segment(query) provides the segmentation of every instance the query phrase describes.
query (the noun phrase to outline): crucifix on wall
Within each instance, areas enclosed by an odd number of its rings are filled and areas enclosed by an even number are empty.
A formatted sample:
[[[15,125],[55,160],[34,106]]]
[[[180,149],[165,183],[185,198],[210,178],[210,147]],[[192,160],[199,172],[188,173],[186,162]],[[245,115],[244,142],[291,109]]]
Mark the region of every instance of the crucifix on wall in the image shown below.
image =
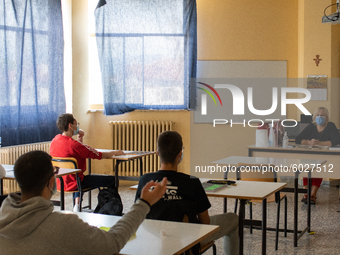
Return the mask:
[[[318,58],[320,57],[320,55],[316,55],[316,58],[312,59],[315,61],[317,67],[319,64],[322,59]]]

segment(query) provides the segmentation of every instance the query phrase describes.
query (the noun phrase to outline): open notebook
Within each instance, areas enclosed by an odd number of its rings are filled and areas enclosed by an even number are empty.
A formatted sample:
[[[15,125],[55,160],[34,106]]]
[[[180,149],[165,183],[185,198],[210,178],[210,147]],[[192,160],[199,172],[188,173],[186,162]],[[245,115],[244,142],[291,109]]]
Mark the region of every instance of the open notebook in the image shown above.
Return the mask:
[[[227,184],[217,184],[205,182],[203,183],[202,184],[202,185],[205,191],[212,192],[218,191],[219,190],[228,186]]]
[[[295,145],[296,148],[300,149],[304,149],[319,150],[328,150],[329,148],[329,146],[313,145],[315,146],[307,145]]]
[[[151,152],[141,151],[125,151],[123,152],[127,155],[142,155],[150,153]]]

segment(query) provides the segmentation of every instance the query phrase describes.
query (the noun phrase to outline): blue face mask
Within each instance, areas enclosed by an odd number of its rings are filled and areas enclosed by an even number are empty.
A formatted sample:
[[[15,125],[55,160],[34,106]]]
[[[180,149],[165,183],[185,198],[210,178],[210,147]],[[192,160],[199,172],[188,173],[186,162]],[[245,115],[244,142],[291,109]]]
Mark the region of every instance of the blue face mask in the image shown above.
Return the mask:
[[[323,116],[317,116],[316,119],[316,124],[321,125],[325,124],[325,117]]]
[[[183,150],[182,153],[179,163],[181,163],[183,159],[184,155],[184,154]]]
[[[79,131],[79,123],[77,126],[77,130],[74,130],[74,134],[72,135],[78,135]]]

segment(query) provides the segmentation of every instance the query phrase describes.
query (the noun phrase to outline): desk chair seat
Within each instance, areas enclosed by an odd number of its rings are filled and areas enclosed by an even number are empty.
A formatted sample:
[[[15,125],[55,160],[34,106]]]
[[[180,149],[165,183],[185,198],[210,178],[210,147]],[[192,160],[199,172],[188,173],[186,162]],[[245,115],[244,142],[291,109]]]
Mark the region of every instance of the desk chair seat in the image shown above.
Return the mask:
[[[216,255],[217,249],[216,251],[216,246],[214,241],[212,241],[200,247],[200,251],[199,253],[200,255],[206,252],[208,249],[213,248],[213,255]]]
[[[267,198],[267,203],[276,202],[276,195],[274,194],[272,195]],[[262,203],[262,200],[251,200],[248,202],[253,203]],[[281,193],[280,191],[280,200],[282,200],[286,195],[286,193]]]
[[[271,182],[277,182],[277,178],[275,170],[274,172],[268,171],[260,173],[252,172],[241,172],[240,169],[243,165],[244,167],[249,166],[253,166],[255,165],[241,164],[237,164],[237,180],[248,181]],[[278,237],[279,230],[280,208],[280,203],[284,198],[285,204],[284,229],[284,236],[287,237],[287,198],[286,194],[279,191],[272,195],[267,198],[267,203],[276,202],[277,204],[277,217],[276,230],[275,250],[279,249],[278,248]],[[262,200],[249,200],[250,209],[249,207],[250,213],[250,220],[252,220],[252,203],[262,203]],[[237,211],[238,199],[235,203],[235,214]],[[250,233],[252,233],[253,226],[250,224]],[[261,169],[258,165],[259,169]],[[259,179],[259,175],[261,176]],[[226,176],[225,177],[227,180]]]
[[[3,202],[8,196],[8,194],[4,195],[0,195],[0,208]],[[20,196],[22,194],[20,193],[15,193]]]
[[[76,169],[78,169],[77,161],[75,158],[71,157],[52,157],[52,162],[53,166],[57,166],[61,168]],[[78,189],[76,190],[68,191],[64,191],[64,193],[72,193],[79,192],[80,194],[80,198],[81,198],[84,192],[89,192],[88,195],[88,206],[82,207],[82,199],[81,199],[80,199],[79,210],[82,211],[82,209],[88,208],[91,209],[91,190],[96,189],[94,188],[89,188],[83,189],[82,190],[80,177],[76,173],[76,177]],[[60,200],[64,202],[64,197],[62,197],[62,191],[60,194]],[[62,181],[61,178],[63,177],[59,177],[60,181]]]
[[[203,254],[211,248],[213,248],[213,255],[216,255],[217,253],[217,251],[216,246],[214,241],[212,241],[202,246],[200,246],[198,253],[196,252],[193,253],[192,249],[190,249],[182,254],[185,255],[195,255],[194,253],[198,254],[199,255]]]
[[[5,195],[0,195],[0,208],[1,206],[3,201],[6,199],[8,195],[7,194]]]

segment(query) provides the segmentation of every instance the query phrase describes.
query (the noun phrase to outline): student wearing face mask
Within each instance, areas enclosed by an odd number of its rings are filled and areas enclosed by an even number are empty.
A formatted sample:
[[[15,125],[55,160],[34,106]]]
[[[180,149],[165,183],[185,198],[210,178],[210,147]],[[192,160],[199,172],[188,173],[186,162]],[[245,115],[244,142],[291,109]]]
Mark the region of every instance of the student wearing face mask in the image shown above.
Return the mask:
[[[83,143],[83,138],[85,134],[83,130],[79,129],[79,124],[72,114],[65,113],[59,116],[57,122],[57,127],[63,133],[54,137],[51,143],[50,150],[51,157],[72,157],[76,158],[78,164],[78,168],[82,169],[82,172],[78,174],[81,180],[83,189],[89,188],[110,187],[115,188],[115,177],[111,175],[96,175],[92,174],[86,176],[82,173],[86,171],[86,158],[97,159],[110,158],[116,155],[125,155],[121,150],[115,150],[107,152],[100,152]],[[64,190],[68,191],[77,190],[77,184],[75,175],[63,176],[64,184]],[[75,212],[79,211],[80,197],[79,192],[73,193],[74,203],[74,210]],[[77,134],[77,140],[72,138]],[[59,182],[57,182],[59,189]]]
[[[340,143],[340,136],[336,126],[333,122],[329,122],[329,113],[326,107],[320,107],[315,110],[313,117],[313,122],[310,124],[296,137],[295,142],[296,144],[309,145],[313,146],[317,145],[326,146],[334,146]],[[316,195],[319,188],[321,184],[322,180],[321,178],[312,178],[311,203],[315,205],[316,199]],[[306,189],[308,181],[307,178],[303,178],[303,184]],[[301,201],[307,204],[307,193]]]
[[[83,222],[76,214],[66,214],[54,211],[54,207],[50,199],[55,191],[55,182],[58,169],[53,167],[51,161],[51,156],[42,151],[31,151],[19,157],[14,166],[14,174],[21,190],[21,195],[14,193],[10,193],[0,208],[0,254],[12,255],[23,254],[27,255],[52,254],[109,254],[118,254],[143,221],[151,206],[163,196],[166,188],[166,178],[159,184],[149,182],[143,190],[141,197],[121,219],[107,232]],[[153,187],[152,191],[149,190]]]
[[[234,254],[239,254],[238,223],[238,216],[233,213],[228,213],[210,216],[208,210],[211,205],[199,179],[193,176],[178,172],[178,164],[182,161],[184,153],[182,138],[179,133],[172,131],[165,131],[158,136],[157,141],[157,154],[160,158],[161,164],[158,172],[144,174],[140,179],[135,197],[136,201],[141,197],[143,186],[150,181],[160,183],[165,178],[167,178],[167,189],[163,197],[156,203],[152,206],[147,216],[148,219],[169,220],[167,221],[187,222],[216,225],[220,227],[218,231],[200,243],[204,245],[216,239],[223,238],[223,246],[225,254],[229,255]]]

